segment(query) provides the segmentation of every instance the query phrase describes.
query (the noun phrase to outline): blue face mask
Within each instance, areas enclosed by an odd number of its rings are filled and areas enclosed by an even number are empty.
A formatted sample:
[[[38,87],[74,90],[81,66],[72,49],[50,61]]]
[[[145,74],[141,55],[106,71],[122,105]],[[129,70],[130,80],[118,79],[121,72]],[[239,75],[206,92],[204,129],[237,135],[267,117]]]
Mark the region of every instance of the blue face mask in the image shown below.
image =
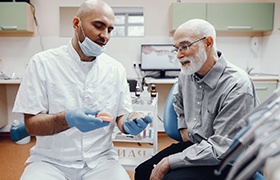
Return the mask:
[[[96,57],[98,56],[104,52],[105,48],[104,46],[102,47],[97,44],[91,40],[87,37],[85,37],[84,41],[81,43],[78,39],[78,42],[80,46],[81,49],[85,55],[89,57],[93,56]]]
[[[83,42],[81,43],[78,37],[78,42],[80,47],[82,51],[86,56],[91,57],[91,56],[96,57],[103,53],[105,49],[105,46],[102,46],[102,47],[97,44],[91,40],[87,37],[86,37],[82,26],[81,24],[81,29],[83,34],[85,38]]]

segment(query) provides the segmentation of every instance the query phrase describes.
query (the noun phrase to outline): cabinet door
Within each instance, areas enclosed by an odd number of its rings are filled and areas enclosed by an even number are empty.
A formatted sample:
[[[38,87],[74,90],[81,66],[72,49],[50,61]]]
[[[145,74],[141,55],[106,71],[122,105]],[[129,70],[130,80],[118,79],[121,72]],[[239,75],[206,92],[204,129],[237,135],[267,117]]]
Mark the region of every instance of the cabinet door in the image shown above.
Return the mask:
[[[7,95],[6,86],[5,84],[0,84],[0,95],[1,93],[0,100],[0,115],[1,113],[0,122],[0,128],[1,128],[8,124],[8,112],[7,114],[8,110],[7,99],[6,93]]]
[[[33,19],[30,5],[27,3],[21,3],[17,2],[19,3],[0,3],[0,31],[33,31]]]
[[[273,30],[274,16],[274,3],[207,3],[207,20],[212,23],[217,30],[245,30],[262,31],[266,31]]]
[[[195,18],[206,19],[206,3],[172,3],[171,12],[172,10],[172,30],[176,30],[178,26],[187,21],[188,20]]]
[[[262,82],[254,81],[254,83],[257,95],[260,101],[260,102],[264,102],[264,100],[265,100],[272,94],[275,89],[277,89],[277,82]]]

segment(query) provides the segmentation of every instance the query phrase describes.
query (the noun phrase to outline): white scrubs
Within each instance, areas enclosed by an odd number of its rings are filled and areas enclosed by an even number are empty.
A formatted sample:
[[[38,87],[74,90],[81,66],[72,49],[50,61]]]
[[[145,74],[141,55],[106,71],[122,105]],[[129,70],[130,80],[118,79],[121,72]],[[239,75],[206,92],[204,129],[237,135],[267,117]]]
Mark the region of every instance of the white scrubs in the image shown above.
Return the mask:
[[[126,72],[123,66],[117,61],[105,54],[98,56],[96,60],[92,62],[81,62],[70,41],[67,45],[58,48],[45,51],[37,54],[32,57],[20,86],[16,99],[13,112],[32,114],[45,113],[50,114],[54,114],[71,109],[82,107],[87,107],[96,110],[108,112],[116,119],[116,117],[132,111],[130,94],[126,78]],[[73,127],[67,130],[57,134],[49,136],[37,136],[36,145],[30,149],[31,155],[26,162],[44,162],[44,161],[68,168],[80,169],[86,167],[93,169],[103,165],[106,170],[109,167],[105,161],[109,160],[111,164],[113,158],[115,161],[119,158],[113,149],[112,136],[115,122],[108,126],[95,130],[84,133],[80,132],[77,128]],[[107,180],[111,174],[115,179],[114,174],[119,173],[120,168],[110,169],[110,174],[105,171],[98,172]],[[40,166],[31,166],[27,168],[40,169]]]

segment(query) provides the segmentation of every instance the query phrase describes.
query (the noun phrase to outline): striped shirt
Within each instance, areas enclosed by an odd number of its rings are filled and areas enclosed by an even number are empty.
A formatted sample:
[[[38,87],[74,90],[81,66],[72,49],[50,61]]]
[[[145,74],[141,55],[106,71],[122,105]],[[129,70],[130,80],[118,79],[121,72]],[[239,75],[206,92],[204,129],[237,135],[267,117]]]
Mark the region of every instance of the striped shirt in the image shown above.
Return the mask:
[[[246,72],[225,60],[221,53],[219,53],[219,58],[214,66],[203,78],[200,78],[196,75],[184,75],[181,73],[178,80],[178,87],[174,92],[175,97],[174,102],[174,107],[178,117],[178,128],[181,129],[187,128],[190,141],[194,143],[194,144],[180,153],[169,156],[169,160],[171,169],[188,166],[215,165],[219,164],[218,157],[226,151],[237,132],[229,134],[228,138],[223,138],[239,120],[255,107],[258,103],[254,86],[252,81]]]

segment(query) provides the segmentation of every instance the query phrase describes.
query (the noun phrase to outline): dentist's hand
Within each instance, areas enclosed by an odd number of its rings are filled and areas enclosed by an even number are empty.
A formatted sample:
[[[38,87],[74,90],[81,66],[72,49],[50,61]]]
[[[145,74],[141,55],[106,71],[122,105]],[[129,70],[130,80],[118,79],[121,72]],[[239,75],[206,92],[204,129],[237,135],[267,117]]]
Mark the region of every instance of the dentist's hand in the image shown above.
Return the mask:
[[[130,115],[129,118],[128,116],[124,124],[124,130],[128,133],[132,135],[137,135],[145,129],[148,124],[152,122],[152,120],[150,116],[146,115],[144,118],[138,117],[134,119],[130,119]]]
[[[78,128],[81,132],[86,132],[100,128],[104,127],[109,125],[109,122],[104,121],[103,122],[101,118],[96,117],[96,115],[100,112],[98,111],[94,111],[87,108],[77,108],[79,109],[70,110],[66,111],[66,115],[65,117],[67,122],[70,127],[74,127]]]

